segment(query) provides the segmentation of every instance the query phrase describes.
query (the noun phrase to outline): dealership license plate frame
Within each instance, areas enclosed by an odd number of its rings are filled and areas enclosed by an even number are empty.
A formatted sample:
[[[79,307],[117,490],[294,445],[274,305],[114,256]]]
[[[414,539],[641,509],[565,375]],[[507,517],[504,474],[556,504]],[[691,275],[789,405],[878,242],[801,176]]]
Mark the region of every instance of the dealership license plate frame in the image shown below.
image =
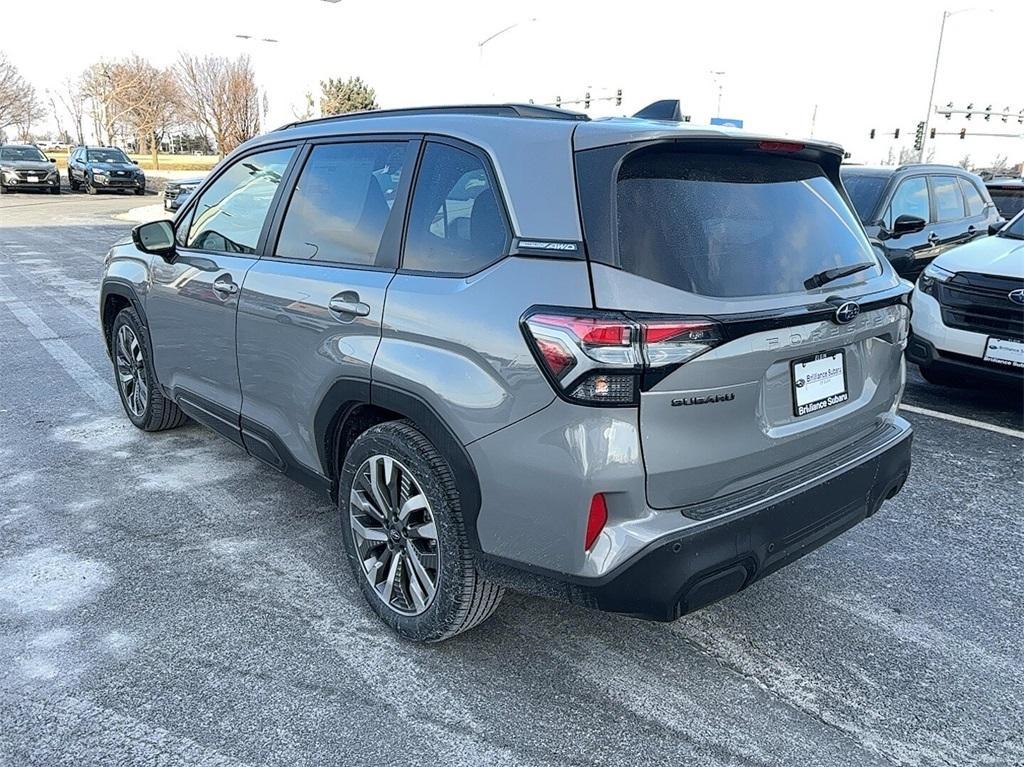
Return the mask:
[[[983,354],[983,361],[1004,367],[1017,370],[1024,369],[1024,364],[1018,363],[1012,360],[1000,359],[990,356],[991,346],[993,341],[1005,344],[1009,344],[1019,347],[1024,351],[1024,342],[1017,340],[1004,338],[997,336],[989,336],[986,340],[985,348]]]
[[[837,406],[849,400],[849,391],[845,349],[834,349],[790,361],[790,368],[791,378],[790,383],[794,417],[803,418]],[[803,403],[799,401],[797,384],[798,366],[803,366],[836,358],[840,360],[842,371],[842,389],[837,392],[824,395],[822,398]],[[801,407],[805,408],[827,402],[830,397],[834,397],[842,395],[842,399],[802,412]]]

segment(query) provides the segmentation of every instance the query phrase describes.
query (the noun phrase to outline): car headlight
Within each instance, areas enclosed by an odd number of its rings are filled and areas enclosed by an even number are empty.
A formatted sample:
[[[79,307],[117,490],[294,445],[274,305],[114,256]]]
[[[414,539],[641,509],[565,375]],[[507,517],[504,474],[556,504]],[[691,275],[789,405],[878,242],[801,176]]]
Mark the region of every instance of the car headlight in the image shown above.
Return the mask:
[[[93,169],[92,172],[94,176],[105,176],[107,175],[107,171],[102,169]]]
[[[928,295],[935,296],[938,283],[944,283],[949,281],[955,274],[933,264],[929,264],[920,275],[917,286],[920,291]]]

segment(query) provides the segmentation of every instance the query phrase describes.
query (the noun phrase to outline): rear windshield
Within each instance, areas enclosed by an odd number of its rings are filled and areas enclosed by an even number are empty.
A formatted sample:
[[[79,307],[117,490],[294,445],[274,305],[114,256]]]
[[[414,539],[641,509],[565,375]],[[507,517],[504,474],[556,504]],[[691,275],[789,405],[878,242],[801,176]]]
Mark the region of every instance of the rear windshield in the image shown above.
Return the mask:
[[[1024,186],[1017,188],[995,188],[989,187],[990,196],[995,204],[998,211],[1004,218],[1009,219],[1024,209]]]
[[[707,296],[732,297],[804,292],[807,279],[826,270],[872,262],[874,267],[830,283],[831,287],[860,281],[881,271],[862,228],[836,188],[817,164],[787,157],[758,154],[702,154],[657,147],[632,154],[622,165],[617,183],[618,266],[633,273],[682,290]]]
[[[860,219],[865,222],[877,208],[880,198],[888,180],[886,176],[867,175],[856,173],[842,173],[842,182],[849,196]]]

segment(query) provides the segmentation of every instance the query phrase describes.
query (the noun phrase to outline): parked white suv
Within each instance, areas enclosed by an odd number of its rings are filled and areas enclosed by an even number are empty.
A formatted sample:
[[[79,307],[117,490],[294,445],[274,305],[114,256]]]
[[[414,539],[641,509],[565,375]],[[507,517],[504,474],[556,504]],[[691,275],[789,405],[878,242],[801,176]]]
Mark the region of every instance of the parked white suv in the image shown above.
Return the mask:
[[[923,271],[912,298],[912,334],[907,351],[908,359],[919,366],[924,377],[933,383],[952,384],[979,377],[1019,384],[1024,378],[1024,215],[1023,211],[995,234],[951,250],[935,259]]]

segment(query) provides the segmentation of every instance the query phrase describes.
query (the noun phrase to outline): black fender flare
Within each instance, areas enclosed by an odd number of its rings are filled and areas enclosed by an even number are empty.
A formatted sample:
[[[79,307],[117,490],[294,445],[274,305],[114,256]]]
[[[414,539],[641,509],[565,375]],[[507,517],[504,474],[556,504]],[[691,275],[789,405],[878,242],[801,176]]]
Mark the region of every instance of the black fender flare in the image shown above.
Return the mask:
[[[105,346],[109,356],[111,352],[109,336],[107,330],[114,319],[104,316],[108,297],[116,295],[126,299],[138,315],[146,332],[148,348],[153,349],[149,332],[148,323],[143,304],[134,286],[129,282],[114,278],[107,278],[102,284],[100,296],[99,311]]]
[[[459,494],[462,515],[470,545],[474,552],[480,552],[477,522],[481,504],[481,493],[477,472],[468,453],[462,443],[440,415],[424,399],[393,386],[357,379],[338,379],[331,387],[322,400],[314,419],[314,430],[319,457],[324,474],[336,484],[341,457],[336,442],[345,429],[346,423],[360,405],[371,405],[393,412],[408,420],[427,437],[451,467]]]

